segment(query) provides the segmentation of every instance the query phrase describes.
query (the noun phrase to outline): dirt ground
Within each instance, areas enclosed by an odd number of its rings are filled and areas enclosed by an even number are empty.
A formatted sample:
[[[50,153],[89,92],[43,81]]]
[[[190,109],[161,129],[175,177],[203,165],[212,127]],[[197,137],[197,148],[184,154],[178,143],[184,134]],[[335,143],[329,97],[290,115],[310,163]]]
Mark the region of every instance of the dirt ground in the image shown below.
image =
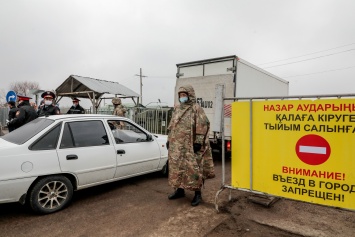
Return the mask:
[[[244,191],[225,189],[221,192],[218,199],[219,213],[215,210],[215,196],[221,185],[221,160],[215,160],[216,178],[205,182],[205,187],[202,191],[203,201],[198,207],[191,207],[190,203],[193,196],[193,192],[187,192],[185,198],[174,200],[168,200],[167,195],[173,191],[167,184],[167,179],[158,173],[150,174],[82,190],[75,192],[73,202],[66,209],[53,214],[40,216],[36,215],[18,203],[0,204],[0,236],[80,236],[201,236],[212,237],[216,236],[275,237],[292,237],[299,236],[322,237],[353,237],[355,232],[355,212],[341,209],[285,199],[281,198],[268,207],[251,202],[249,198],[252,194]],[[230,179],[230,161],[226,160],[226,185]],[[231,193],[231,201],[228,200]]]
[[[234,191],[232,195],[234,197],[230,203],[225,203],[221,211],[229,214],[229,218],[223,222],[206,235],[210,237],[215,236],[269,236],[283,236],[287,237],[300,236],[324,237],[339,236],[347,237],[354,236],[355,230],[355,213],[350,211],[296,201],[281,199],[268,208],[258,204],[253,203],[248,200],[249,193],[241,191]]]

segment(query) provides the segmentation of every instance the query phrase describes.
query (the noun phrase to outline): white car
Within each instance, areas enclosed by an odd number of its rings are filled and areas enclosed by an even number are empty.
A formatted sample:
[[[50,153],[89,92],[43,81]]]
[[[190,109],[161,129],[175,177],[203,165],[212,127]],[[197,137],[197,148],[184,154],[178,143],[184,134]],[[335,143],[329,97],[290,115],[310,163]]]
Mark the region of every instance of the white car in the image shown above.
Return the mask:
[[[39,118],[5,135],[0,138],[0,203],[19,202],[23,204],[28,203],[35,212],[46,214],[57,211],[65,207],[72,199],[73,191],[131,177],[162,170],[166,172],[168,152],[166,148],[167,135],[153,135],[129,119],[110,115],[91,115],[57,115]]]

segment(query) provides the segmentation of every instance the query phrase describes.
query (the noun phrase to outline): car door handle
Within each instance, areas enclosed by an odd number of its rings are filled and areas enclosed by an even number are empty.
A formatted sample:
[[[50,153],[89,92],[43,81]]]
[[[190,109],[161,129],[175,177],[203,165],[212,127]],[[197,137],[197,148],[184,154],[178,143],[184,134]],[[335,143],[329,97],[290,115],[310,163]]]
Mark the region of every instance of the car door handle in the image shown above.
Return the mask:
[[[66,158],[68,160],[74,160],[78,159],[78,156],[76,155],[67,155]]]
[[[117,154],[125,154],[125,150],[117,150]]]

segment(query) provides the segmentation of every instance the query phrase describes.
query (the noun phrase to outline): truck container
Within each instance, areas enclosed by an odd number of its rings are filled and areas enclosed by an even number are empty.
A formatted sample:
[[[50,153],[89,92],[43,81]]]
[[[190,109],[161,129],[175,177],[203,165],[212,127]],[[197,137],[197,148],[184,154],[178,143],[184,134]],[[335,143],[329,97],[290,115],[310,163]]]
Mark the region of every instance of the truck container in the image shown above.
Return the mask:
[[[237,98],[284,96],[288,96],[289,90],[289,82],[274,75],[234,55],[229,56],[202,60],[177,64],[176,82],[175,89],[175,96],[174,101],[175,105],[179,103],[177,92],[180,86],[189,84],[193,86],[196,94],[197,103],[203,108],[212,126],[215,115],[215,91],[216,85],[220,84],[224,85],[224,98],[239,97]],[[227,99],[224,103],[224,124],[225,152],[230,154],[231,144],[231,104],[233,101]],[[211,144],[214,151],[222,151],[222,134],[213,132],[211,128],[210,135]]]

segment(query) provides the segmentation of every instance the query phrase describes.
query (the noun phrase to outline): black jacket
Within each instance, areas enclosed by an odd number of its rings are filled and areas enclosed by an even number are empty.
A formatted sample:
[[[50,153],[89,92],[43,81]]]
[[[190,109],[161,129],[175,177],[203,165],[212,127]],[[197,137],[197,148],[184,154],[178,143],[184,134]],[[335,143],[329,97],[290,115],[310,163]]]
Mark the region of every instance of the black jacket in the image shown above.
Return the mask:
[[[8,119],[10,121],[15,118],[16,118],[16,113],[18,110],[18,108],[14,107],[9,110]]]
[[[71,107],[68,111],[67,114],[85,114],[85,109],[78,104],[76,107],[72,106]]]
[[[60,114],[60,110],[56,106],[52,105],[44,105],[42,106],[41,106],[37,112],[37,113],[39,117],[43,116],[56,115]]]
[[[11,121],[16,118],[16,113],[18,110],[18,108],[14,107],[10,109],[9,112],[8,116],[8,120]],[[18,127],[13,124],[12,126],[9,122],[8,127],[9,132],[10,132],[16,129]]]
[[[9,126],[13,126],[14,128],[15,129],[22,126],[27,123],[37,118],[38,117],[34,108],[30,105],[28,101],[25,101],[18,105],[18,107],[19,107],[17,112],[16,113],[16,117],[9,122]]]

